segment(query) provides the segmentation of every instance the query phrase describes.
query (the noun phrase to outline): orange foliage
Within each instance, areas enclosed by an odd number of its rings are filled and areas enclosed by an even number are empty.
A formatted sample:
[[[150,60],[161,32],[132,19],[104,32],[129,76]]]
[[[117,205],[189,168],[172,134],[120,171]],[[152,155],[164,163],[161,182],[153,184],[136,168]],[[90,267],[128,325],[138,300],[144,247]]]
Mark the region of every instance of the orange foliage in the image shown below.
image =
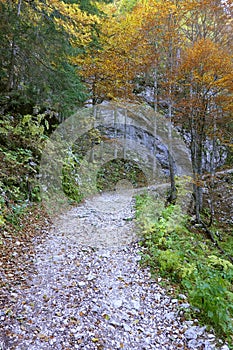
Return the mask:
[[[232,99],[233,81],[233,65],[232,58],[226,51],[222,49],[220,45],[216,44],[209,39],[201,39],[195,43],[192,47],[187,48],[185,52],[183,53],[182,62],[180,66],[180,79],[184,80],[184,76],[187,84],[192,88],[193,97],[194,95],[200,101],[211,101],[220,106],[222,110],[227,109],[231,106],[230,100]]]

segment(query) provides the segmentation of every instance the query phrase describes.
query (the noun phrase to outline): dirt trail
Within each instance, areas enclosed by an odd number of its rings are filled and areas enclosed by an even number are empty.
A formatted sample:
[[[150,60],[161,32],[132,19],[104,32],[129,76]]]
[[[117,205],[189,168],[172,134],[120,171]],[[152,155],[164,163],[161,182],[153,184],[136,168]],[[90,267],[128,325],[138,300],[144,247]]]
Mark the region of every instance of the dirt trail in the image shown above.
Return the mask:
[[[158,349],[216,349],[213,336],[205,333],[205,329],[190,321],[183,321],[182,310],[188,306],[184,296],[179,300],[169,297],[163,288],[155,281],[151,279],[148,269],[141,269],[139,265],[140,257],[134,220],[134,203],[131,195],[125,191],[115,193],[105,193],[87,200],[81,205],[59,217],[45,240],[36,248],[35,264],[37,273],[33,274],[28,288],[17,287],[12,295],[15,302],[11,322],[5,324],[5,336],[0,343],[3,350],[71,350],[75,349],[106,350],[125,349],[129,350]]]

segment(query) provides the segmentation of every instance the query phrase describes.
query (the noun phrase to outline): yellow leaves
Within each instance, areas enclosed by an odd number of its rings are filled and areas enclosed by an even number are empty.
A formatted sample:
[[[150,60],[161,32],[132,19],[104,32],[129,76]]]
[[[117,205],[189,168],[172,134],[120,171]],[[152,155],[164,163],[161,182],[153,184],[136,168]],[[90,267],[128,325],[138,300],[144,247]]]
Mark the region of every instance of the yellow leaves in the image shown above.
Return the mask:
[[[195,42],[192,46],[187,48],[183,52],[177,75],[177,81],[180,82],[180,86],[186,94],[184,99],[180,103],[186,111],[187,105],[192,111],[192,115],[197,117],[201,114],[207,116],[217,116],[229,114],[233,111],[232,97],[233,89],[233,65],[232,58],[224,48],[209,39],[202,39]]]
[[[91,51],[86,53],[84,57],[80,57],[74,60],[77,64],[81,65],[81,75],[90,82],[90,78],[95,86],[95,93],[100,96],[107,96],[111,98],[118,96],[126,96],[132,92],[132,82],[136,75],[141,73],[144,67],[146,67],[151,59],[151,45],[148,39],[147,31],[144,27],[144,23],[145,17],[143,11],[143,6],[137,6],[133,12],[118,16],[112,15],[113,11],[111,7],[109,15],[102,23],[101,32],[99,38],[99,44],[100,50]]]
[[[77,46],[84,46],[88,44],[91,40],[91,34],[93,25],[98,24],[99,20],[98,16],[89,14],[85,12],[80,9],[78,4],[72,3],[73,4],[68,4],[63,1],[59,0],[34,0],[32,5],[30,1],[26,1],[22,2],[21,11],[20,16],[28,17],[31,25],[36,25],[43,22],[44,16],[49,17],[55,23],[57,30],[64,30],[68,35],[68,37],[72,45]],[[5,3],[9,6],[9,1],[0,0],[0,4],[5,4]],[[17,8],[17,1],[11,3]]]
[[[206,15],[212,12],[212,0],[190,0],[179,2],[172,0],[165,1],[159,0],[140,0],[130,13],[117,11],[117,3],[99,6],[107,15],[100,24],[101,28],[98,39],[98,47],[85,50],[85,55],[71,59],[78,67],[80,74],[86,81],[94,92],[93,95],[104,98],[107,96],[111,98],[123,96],[127,97],[132,95],[134,80],[142,73],[157,69],[163,95],[176,83],[176,71],[180,68],[179,72],[182,77],[183,84],[188,88],[191,84],[189,79],[184,82],[185,76],[189,76],[192,71],[192,78],[196,84],[208,89],[212,88],[219,89],[225,88],[230,89],[230,70],[232,66],[228,55],[209,39],[198,40],[198,37],[192,38],[192,31],[196,30],[195,23],[199,29],[206,28],[212,30],[217,22],[212,23],[211,18]],[[83,43],[88,42],[88,30],[83,37]],[[188,47],[190,43],[196,41],[192,47]],[[200,17],[197,8],[202,10]],[[199,37],[205,37],[202,33]]]
[[[50,337],[44,334],[40,333],[37,335],[37,337],[46,342],[48,342],[50,339]]]
[[[91,339],[93,343],[95,343],[99,342],[99,338],[92,337],[94,338]]]
[[[192,47],[188,48],[184,53],[181,67],[181,71],[185,73],[192,72],[192,79],[197,82],[204,84],[206,86],[210,85],[215,86],[224,86],[230,80],[230,76],[233,68],[231,57],[218,45],[214,43],[209,39],[201,39],[195,43]]]
[[[91,29],[93,24],[99,23],[99,20],[97,16],[87,14],[87,13],[80,10],[78,4],[66,4],[65,2],[56,0],[51,0],[46,2],[46,10],[49,14],[53,14],[60,13],[57,17],[55,16],[54,21],[58,28],[61,28],[66,31],[71,38],[71,43],[75,46],[79,45],[84,46],[88,44],[91,40]]]
[[[55,315],[59,317],[63,316],[62,315],[62,313],[58,311],[54,313],[56,314]]]
[[[57,0],[47,0],[43,1],[39,0],[34,0],[32,7],[31,2],[27,1],[23,2],[21,7],[21,11],[20,16],[28,17],[30,21],[31,25],[35,25],[43,23],[44,16],[49,17],[55,23],[57,30],[64,30],[68,35],[68,37],[71,43],[76,46],[84,46],[88,44],[91,40],[91,34],[93,25],[98,24],[99,20],[98,16],[89,14],[85,12],[80,9],[78,4],[72,3],[73,4],[68,4],[63,1]],[[9,3],[6,1],[0,0],[0,4]],[[17,4],[15,1],[15,8]]]

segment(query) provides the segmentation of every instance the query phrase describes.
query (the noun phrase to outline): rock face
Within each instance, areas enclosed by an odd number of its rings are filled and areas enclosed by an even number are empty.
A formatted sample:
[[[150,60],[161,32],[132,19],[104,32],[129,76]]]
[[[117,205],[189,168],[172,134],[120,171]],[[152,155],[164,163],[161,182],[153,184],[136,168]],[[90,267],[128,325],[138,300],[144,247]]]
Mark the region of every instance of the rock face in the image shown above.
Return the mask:
[[[106,137],[97,144],[90,144],[90,150],[86,152],[82,159],[78,160],[77,183],[85,198],[98,192],[96,180],[104,164],[119,159],[127,159],[134,162],[140,170],[149,186],[161,183],[169,183],[169,173],[171,168],[178,177],[191,176],[192,172],[189,152],[180,135],[173,129],[171,124],[162,116],[154,112],[152,108],[147,106],[131,104],[109,103],[110,104],[97,106],[93,109],[85,109],[64,121],[50,138],[44,149],[41,161],[40,181],[44,202],[50,212],[51,208],[56,213],[62,212],[69,207],[69,202],[63,190],[62,179],[64,159],[66,159],[69,152],[73,150],[76,143],[88,133],[99,131]]]
[[[106,193],[100,197],[94,197],[83,204],[58,218],[47,238],[36,249],[35,263],[36,273],[31,276],[28,288],[15,287],[11,295],[12,301],[12,310],[7,314],[0,314],[0,320],[5,333],[0,343],[4,350],[51,350],[78,349],[93,350],[106,349],[149,350],[206,349],[217,349],[214,336],[205,332],[205,328],[191,321],[184,321],[182,312],[185,296],[180,295],[178,300],[168,296],[165,290],[151,277],[148,269],[142,269],[139,265],[140,257],[133,219],[133,204],[130,200],[122,202],[121,194],[115,194],[115,207],[113,196]],[[108,233],[114,238],[100,239],[101,228],[103,237]],[[89,236],[96,238],[90,242]],[[118,238],[116,246],[115,234]]]
[[[146,130],[138,127],[134,125],[126,124],[128,125],[121,124],[117,124],[113,127],[98,127],[102,134],[112,140],[116,138],[121,139],[126,138],[126,142],[125,146],[128,151],[131,159],[131,153],[133,160],[137,162],[141,159],[143,159],[145,164],[147,164],[152,167],[153,161],[153,157],[157,160],[161,168],[161,172],[167,177],[170,175],[169,164],[169,154],[168,147],[159,140],[159,138],[151,134]],[[177,174],[177,169],[174,159],[172,165],[174,169],[175,174]],[[132,150],[134,149],[135,155],[132,154]]]
[[[210,172],[212,166],[217,169],[225,164],[227,157],[227,148],[219,142],[218,141],[215,147],[214,154],[213,153],[213,141],[209,139],[208,139],[204,142],[203,153],[202,163],[203,171],[205,171]],[[188,147],[190,147],[191,138],[189,133],[185,132],[187,133],[182,133],[185,141]],[[213,161],[212,159],[213,156]]]
[[[130,104],[121,105],[116,104],[98,105],[95,117],[95,123],[97,127],[111,139],[117,139],[120,145],[119,150],[131,159],[130,157],[138,157],[138,161],[153,172],[154,162],[159,163],[158,166],[163,175],[169,175],[169,165],[168,152],[171,156],[172,162],[176,175],[191,175],[191,170],[190,157],[186,146],[182,139],[166,118],[154,112],[150,107],[146,106]]]

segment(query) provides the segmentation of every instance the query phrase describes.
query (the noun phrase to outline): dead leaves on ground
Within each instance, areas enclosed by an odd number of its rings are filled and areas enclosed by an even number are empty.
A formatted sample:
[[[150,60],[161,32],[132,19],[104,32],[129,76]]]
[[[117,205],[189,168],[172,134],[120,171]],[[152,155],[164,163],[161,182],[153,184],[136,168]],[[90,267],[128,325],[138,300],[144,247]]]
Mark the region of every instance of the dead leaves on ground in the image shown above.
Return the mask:
[[[0,231],[0,279],[0,308],[4,310],[11,309],[14,300],[11,295],[14,291],[14,286],[19,285],[21,289],[27,288],[30,276],[34,270],[34,265],[33,265],[35,250],[35,242],[40,242],[45,237],[49,227],[49,219],[44,209],[40,206],[30,206],[20,218],[19,216],[17,225],[9,222]]]

